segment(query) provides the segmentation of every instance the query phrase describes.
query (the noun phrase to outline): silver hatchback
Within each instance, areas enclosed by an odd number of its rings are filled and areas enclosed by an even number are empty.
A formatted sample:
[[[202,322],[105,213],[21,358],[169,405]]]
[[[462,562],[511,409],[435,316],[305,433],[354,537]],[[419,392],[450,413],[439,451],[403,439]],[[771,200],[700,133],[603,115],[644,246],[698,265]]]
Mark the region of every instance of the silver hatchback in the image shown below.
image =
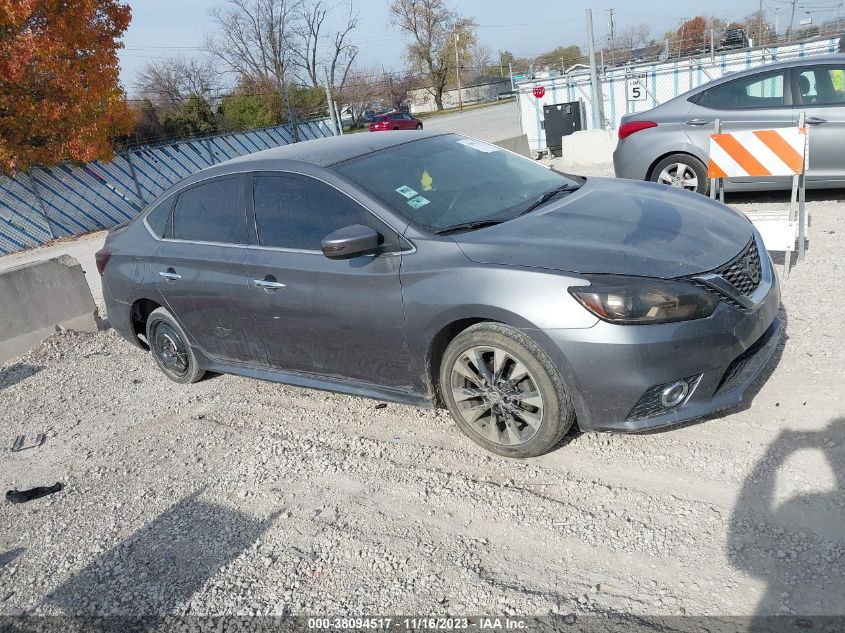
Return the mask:
[[[724,132],[751,129],[768,129],[797,126],[802,111],[810,128],[810,159],[806,186],[816,188],[845,188],[845,160],[841,149],[845,138],[845,55],[825,55],[762,66],[732,74],[701,86],[648,111],[624,116],[619,128],[619,141],[613,156],[616,177],[653,181],[702,193],[708,191],[707,164],[709,140],[718,119]],[[725,188],[735,190],[760,190],[789,189],[789,177],[727,179]]]

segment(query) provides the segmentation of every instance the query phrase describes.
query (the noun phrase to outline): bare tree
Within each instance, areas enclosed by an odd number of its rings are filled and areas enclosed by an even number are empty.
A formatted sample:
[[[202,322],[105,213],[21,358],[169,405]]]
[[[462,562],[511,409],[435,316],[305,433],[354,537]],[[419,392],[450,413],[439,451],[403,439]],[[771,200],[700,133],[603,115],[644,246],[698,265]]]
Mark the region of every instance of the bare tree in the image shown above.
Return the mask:
[[[362,120],[368,105],[383,95],[385,83],[382,71],[373,67],[357,67],[350,70],[345,85],[338,96],[343,104],[351,108],[353,120],[353,127],[359,125]]]
[[[493,55],[490,48],[475,41],[472,46],[468,47],[469,65],[473,75],[477,77],[484,75],[493,63]]]
[[[443,92],[449,79],[455,76],[457,70],[455,62],[455,35],[460,37],[463,59],[461,65],[466,64],[466,51],[475,41],[475,19],[463,17],[446,5],[445,0],[391,0],[390,11],[393,23],[403,30],[410,39],[406,53],[409,60],[415,69],[427,78],[431,85],[430,90],[434,98],[438,111],[443,109]]]
[[[645,23],[641,23],[637,25],[630,25],[621,29],[615,34],[614,43],[617,48],[630,51],[636,49],[641,48],[646,46],[650,40],[650,27]]]
[[[227,4],[212,9],[210,13],[217,27],[217,31],[206,39],[206,48],[212,55],[226,64],[227,68],[240,76],[246,76],[265,81],[281,92],[284,88],[292,61],[289,56],[295,40],[295,23],[300,0],[228,0]]]
[[[399,108],[408,101],[410,91],[419,84],[419,80],[409,73],[396,75],[386,73],[384,76],[383,88],[382,92],[383,96],[391,105],[395,109]]]
[[[358,54],[358,48],[349,42],[349,35],[359,24],[359,12],[354,11],[351,0],[345,21],[340,28],[335,31],[327,33],[324,28],[324,21],[338,5],[327,7],[322,0],[317,0],[299,6],[295,30],[298,40],[291,52],[293,56],[292,62],[296,69],[297,78],[302,82],[316,87],[323,84],[322,66],[328,68],[330,84],[338,90],[342,89],[351,68]],[[330,50],[328,54],[320,54],[324,50]]]
[[[178,56],[147,64],[136,77],[135,90],[140,98],[147,99],[165,112],[177,111],[183,102],[192,95],[200,96],[207,101],[212,102],[221,88],[221,75],[211,59],[186,58],[182,56]]]

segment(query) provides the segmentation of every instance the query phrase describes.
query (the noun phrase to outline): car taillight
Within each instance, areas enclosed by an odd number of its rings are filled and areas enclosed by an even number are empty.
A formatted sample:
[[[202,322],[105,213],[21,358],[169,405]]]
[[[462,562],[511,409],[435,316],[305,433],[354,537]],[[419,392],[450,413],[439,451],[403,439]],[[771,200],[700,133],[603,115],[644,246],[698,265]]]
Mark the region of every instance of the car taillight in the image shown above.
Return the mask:
[[[99,274],[102,275],[112,255],[112,251],[106,248],[103,248],[95,253],[95,260],[97,269]]]
[[[632,121],[628,122],[625,122],[621,124],[618,130],[618,138],[621,140],[639,131],[657,126],[657,122],[645,121]]]

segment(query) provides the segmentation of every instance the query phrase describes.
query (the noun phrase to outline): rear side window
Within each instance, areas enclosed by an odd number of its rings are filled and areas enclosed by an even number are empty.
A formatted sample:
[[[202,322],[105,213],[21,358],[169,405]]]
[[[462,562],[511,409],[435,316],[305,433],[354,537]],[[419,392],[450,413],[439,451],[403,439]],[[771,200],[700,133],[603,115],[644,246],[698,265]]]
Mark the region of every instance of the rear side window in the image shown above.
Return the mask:
[[[169,197],[148,213],[145,219],[150,229],[156,236],[160,238],[165,236],[165,231],[168,225],[171,210],[173,203],[173,198]]]
[[[172,232],[172,238],[183,240],[243,244],[247,243],[246,221],[241,203],[240,177],[232,177],[213,181],[193,187],[180,194],[173,209],[172,220],[172,229],[168,227],[168,233]]]
[[[711,88],[704,93],[698,102],[701,106],[714,109],[761,109],[784,106],[784,88],[785,82],[783,73],[772,73],[765,75],[756,75],[744,78]]]
[[[295,174],[255,176],[253,181],[256,225],[259,242],[261,246],[321,251],[322,239],[336,230],[355,224],[370,226],[385,237],[385,244],[391,247],[398,244],[398,239],[392,231],[361,206],[332,187],[315,179]]]
[[[838,67],[820,67],[801,70],[799,76],[799,87],[803,104],[818,105],[838,105],[845,104],[845,65]]]

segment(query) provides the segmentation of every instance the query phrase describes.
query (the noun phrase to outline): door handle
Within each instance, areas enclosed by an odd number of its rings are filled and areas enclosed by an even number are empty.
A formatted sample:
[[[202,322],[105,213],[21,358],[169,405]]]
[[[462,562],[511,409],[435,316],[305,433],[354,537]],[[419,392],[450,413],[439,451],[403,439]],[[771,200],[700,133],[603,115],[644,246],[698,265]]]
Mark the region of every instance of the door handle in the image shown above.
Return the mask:
[[[828,120],[817,117],[808,117],[805,119],[805,123],[809,125],[818,125],[823,124],[828,122],[826,121]]]
[[[711,123],[711,121],[702,119],[692,119],[684,121],[685,124],[698,127],[707,125]]]
[[[275,280],[275,278],[267,278],[263,279],[254,279],[253,282],[256,286],[266,289],[278,289],[285,288],[286,285]]]
[[[176,273],[171,267],[166,271],[159,271],[159,275],[169,281],[173,281],[182,279],[181,275]]]

